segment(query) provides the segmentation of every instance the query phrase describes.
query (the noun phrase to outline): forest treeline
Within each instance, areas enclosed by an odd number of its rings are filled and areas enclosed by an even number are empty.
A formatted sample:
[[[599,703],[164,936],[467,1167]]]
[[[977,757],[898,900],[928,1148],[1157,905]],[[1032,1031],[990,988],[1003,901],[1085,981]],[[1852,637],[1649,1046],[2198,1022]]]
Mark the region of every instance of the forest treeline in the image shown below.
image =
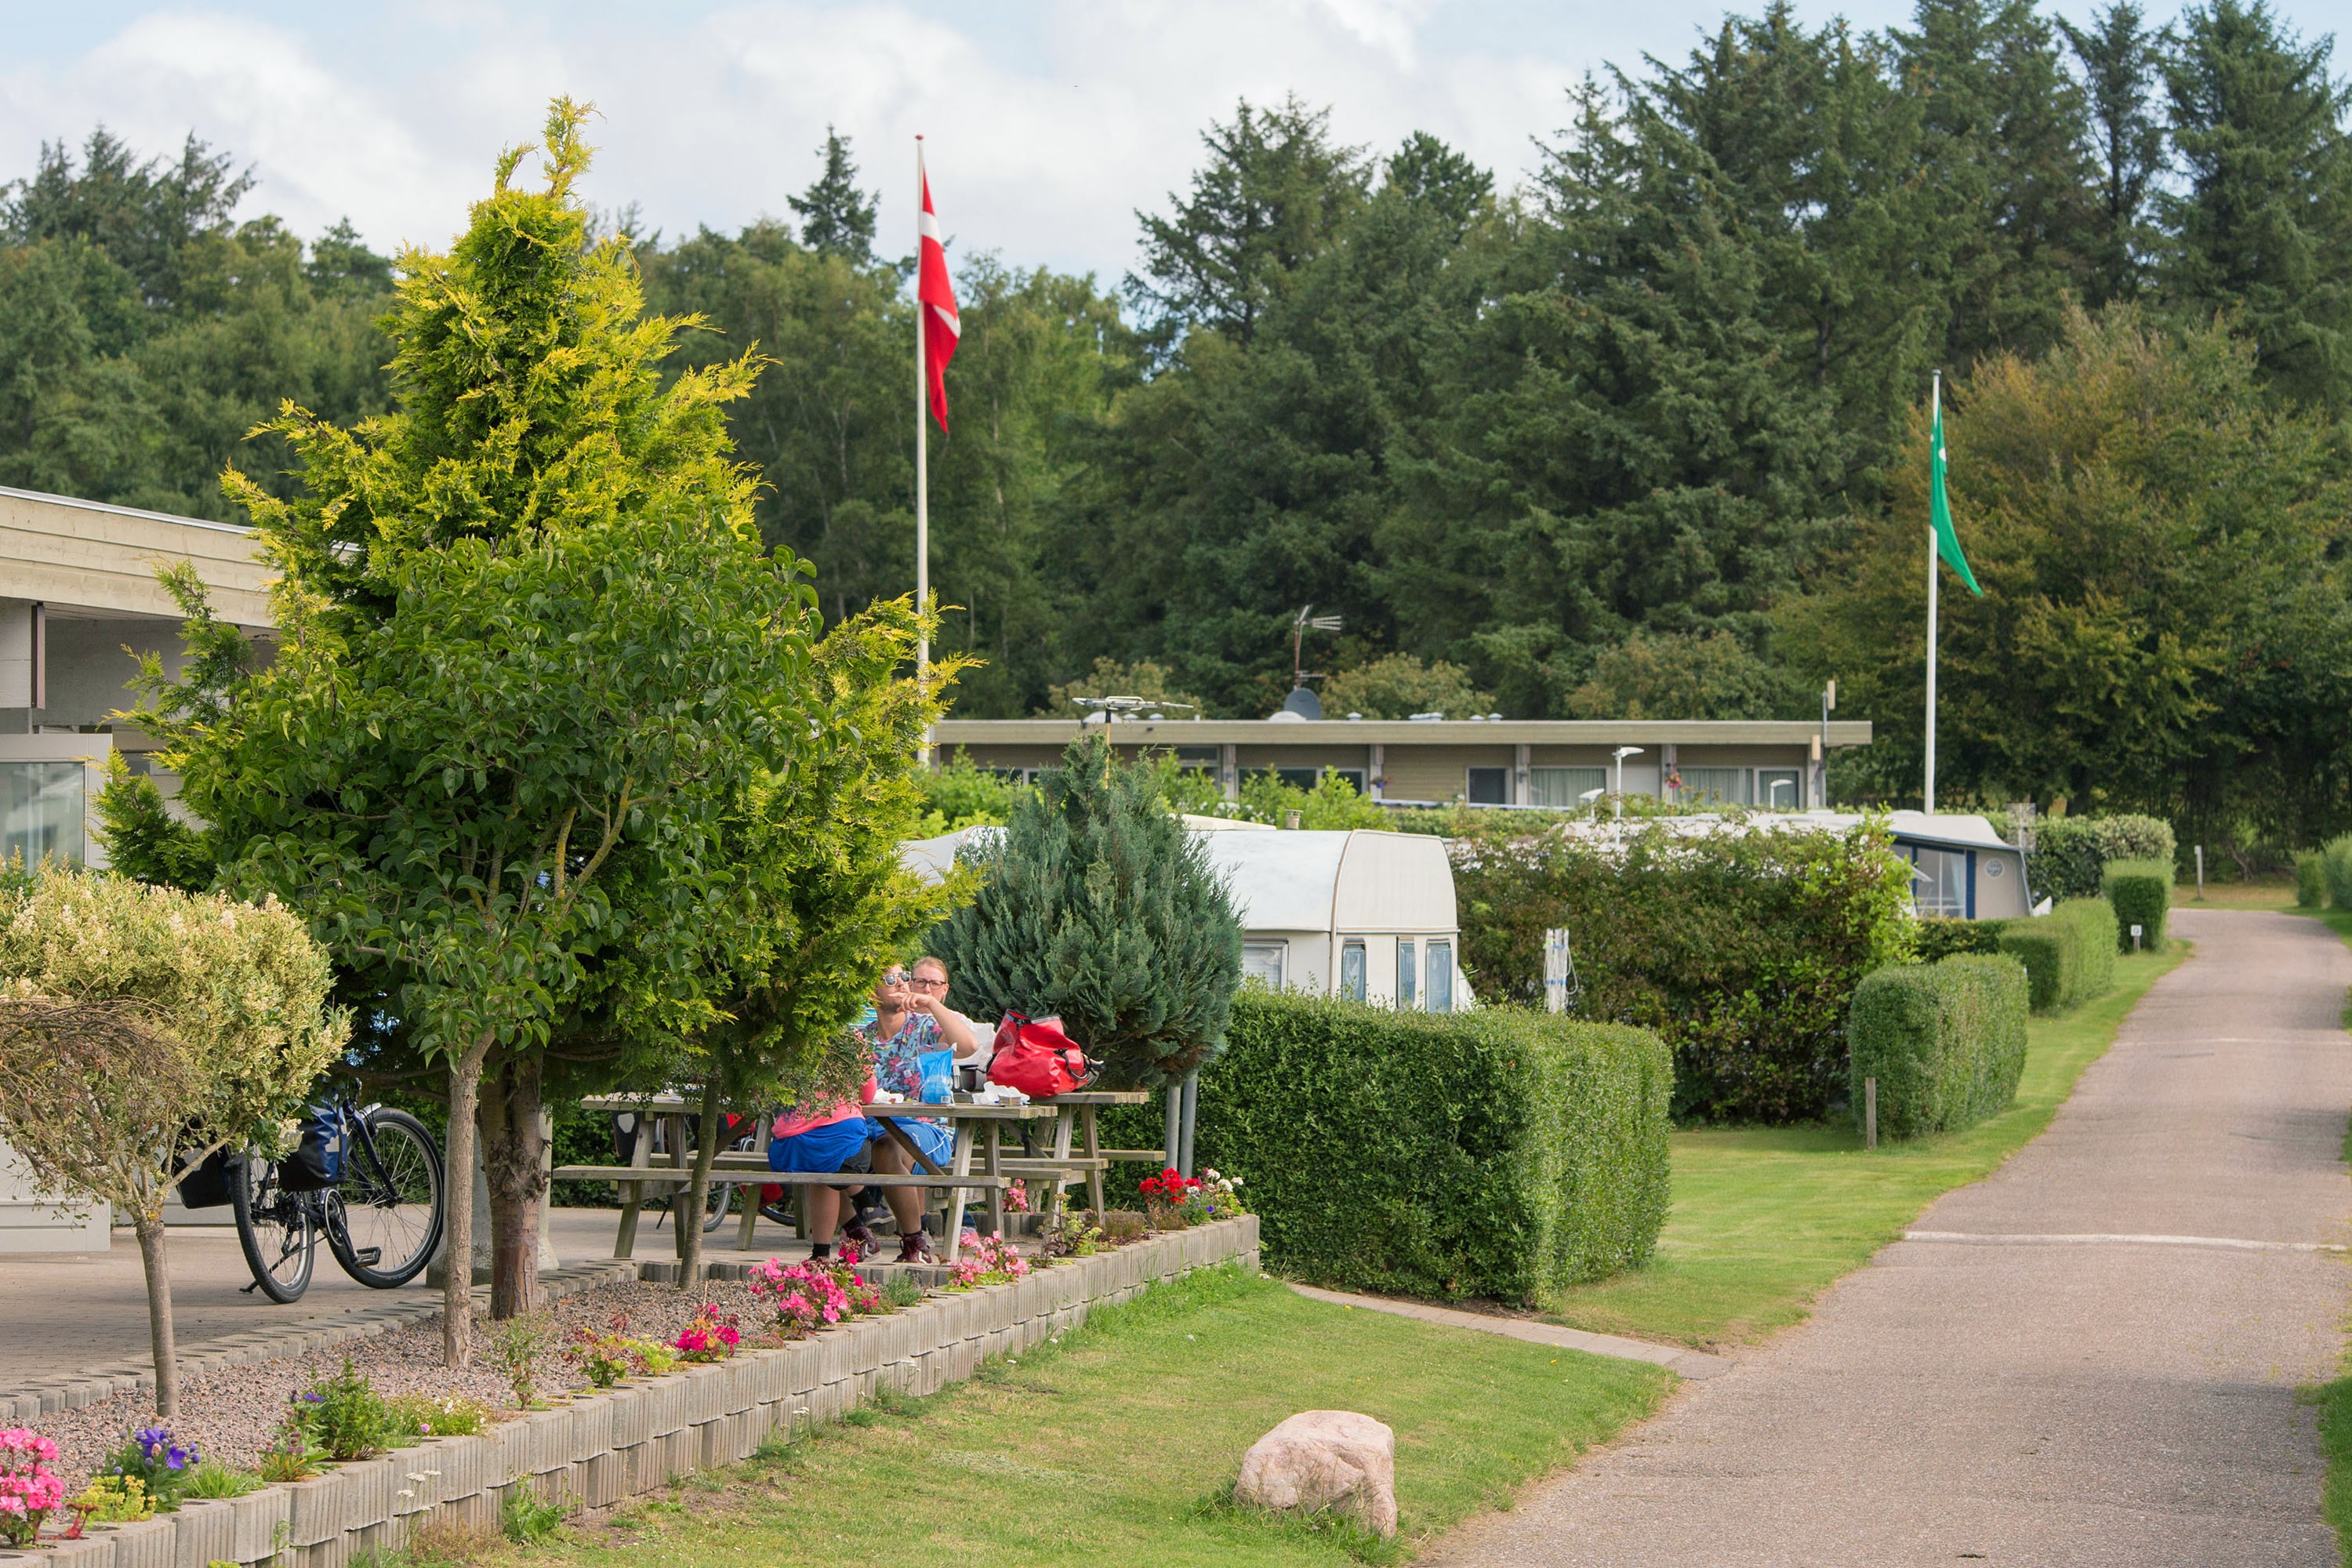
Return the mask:
[[[1346,145],[1318,106],[1244,103],[1208,129],[1191,184],[1141,211],[1139,270],[1115,283],[951,249],[964,334],[948,379],[953,431],[931,438],[932,580],[949,612],[943,645],[981,657],[956,701],[966,716],[1018,716],[1114,685],[1236,716],[1268,712],[1290,685],[1292,618],[1305,605],[1345,625],[1306,644],[1335,711],[1730,718],[1815,715],[1824,679],[1880,738],[1835,778],[1842,797],[1916,801],[1919,761],[1927,384],[1943,370],[1955,516],[1986,595],[1945,586],[1938,769],[1945,798],[2157,811],[2197,840],[2258,857],[2352,823],[2352,100],[2318,39],[2265,5],[2210,0],[2160,28],[2126,3],[2078,27],[2022,0],[1922,0],[1908,27],[1808,26],[1785,5],[1727,20],[1691,54],[1573,83],[1531,179],[1517,190],[1427,133],[1381,149]],[[378,315],[394,271],[343,226],[304,245],[274,218],[232,219],[247,189],[233,161],[192,137],[177,160],[144,161],[105,133],[45,152],[0,211],[0,482],[220,517],[219,469],[280,396],[341,422],[387,405]],[[754,343],[773,362],[732,419],[740,454],[763,472],[762,531],[813,560],[828,616],[912,584],[911,305],[900,248],[836,136],[791,210],[730,233],[633,235],[652,309],[707,318],[684,359],[716,362]]]

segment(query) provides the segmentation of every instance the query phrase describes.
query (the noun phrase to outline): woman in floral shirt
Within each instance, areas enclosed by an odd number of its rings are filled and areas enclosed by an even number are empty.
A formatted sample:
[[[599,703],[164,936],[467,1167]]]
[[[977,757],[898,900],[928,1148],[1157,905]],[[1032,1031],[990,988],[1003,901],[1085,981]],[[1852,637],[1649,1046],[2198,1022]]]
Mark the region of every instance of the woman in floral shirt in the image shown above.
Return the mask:
[[[874,1073],[878,1089],[918,1102],[921,1097],[920,1055],[950,1049],[959,1058],[977,1054],[980,1042],[967,1021],[933,997],[909,985],[906,969],[894,963],[881,977],[875,990],[875,1017],[857,1028],[875,1051]],[[900,1261],[921,1261],[929,1250],[921,1227],[921,1188],[894,1186],[883,1190],[898,1225],[902,1247]],[[947,1124],[929,1119],[908,1119],[898,1123],[932,1164],[945,1169],[952,1154],[953,1135]],[[877,1122],[872,1129],[871,1163],[876,1171],[900,1174],[913,1168],[904,1151]],[[852,1241],[860,1241],[863,1226],[853,1226],[847,1235]]]

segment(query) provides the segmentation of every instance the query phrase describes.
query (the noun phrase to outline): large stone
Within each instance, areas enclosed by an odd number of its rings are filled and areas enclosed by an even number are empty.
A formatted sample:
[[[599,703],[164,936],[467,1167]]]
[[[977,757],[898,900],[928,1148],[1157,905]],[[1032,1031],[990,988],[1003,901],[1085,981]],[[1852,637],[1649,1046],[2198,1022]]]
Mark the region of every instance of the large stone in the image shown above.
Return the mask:
[[[1353,1412],[1321,1410],[1300,1413],[1286,1420],[1253,1445],[1243,1458],[1234,1494],[1237,1501],[1279,1512],[1307,1514],[1328,1512],[1349,1517],[1383,1537],[1394,1534],[1397,1517],[1394,1491],[1394,1436],[1391,1428],[1371,1417]]]

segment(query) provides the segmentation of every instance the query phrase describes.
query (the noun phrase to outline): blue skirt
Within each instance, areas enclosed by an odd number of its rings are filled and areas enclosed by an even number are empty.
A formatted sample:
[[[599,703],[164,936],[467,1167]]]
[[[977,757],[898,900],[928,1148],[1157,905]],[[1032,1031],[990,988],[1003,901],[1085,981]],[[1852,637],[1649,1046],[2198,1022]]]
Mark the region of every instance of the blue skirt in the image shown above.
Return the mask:
[[[770,1167],[774,1173],[830,1173],[845,1171],[854,1161],[860,1164],[867,1141],[867,1124],[863,1118],[848,1118],[782,1139],[772,1139],[767,1152]]]
[[[955,1135],[949,1126],[940,1121],[905,1117],[897,1120],[897,1123],[929,1162],[943,1170],[950,1168]],[[869,1121],[871,1139],[877,1142],[888,1140],[888,1133],[880,1121]]]

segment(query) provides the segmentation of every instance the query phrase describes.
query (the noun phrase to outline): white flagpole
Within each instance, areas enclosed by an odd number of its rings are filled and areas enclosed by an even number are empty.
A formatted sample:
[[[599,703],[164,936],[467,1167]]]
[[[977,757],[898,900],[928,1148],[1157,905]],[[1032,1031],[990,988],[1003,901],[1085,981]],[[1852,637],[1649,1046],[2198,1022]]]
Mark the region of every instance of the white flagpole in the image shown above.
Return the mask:
[[[1932,511],[1932,488],[1937,454],[1931,450],[1931,494],[1929,524],[1927,531],[1927,630],[1924,814],[1932,816],[1935,810],[1937,718],[1937,653],[1938,606],[1938,549]],[[1931,440],[1936,438],[1940,409],[1940,370],[1935,371],[1931,395]]]
[[[925,179],[921,135],[917,137],[919,232],[917,251],[916,369],[915,418],[918,437],[915,470],[916,500],[917,595],[919,614],[928,603],[928,535],[927,410],[928,383],[926,360],[927,312],[929,307],[921,300],[921,247],[920,217]],[[927,682],[929,654],[928,635],[918,640],[918,680]]]

